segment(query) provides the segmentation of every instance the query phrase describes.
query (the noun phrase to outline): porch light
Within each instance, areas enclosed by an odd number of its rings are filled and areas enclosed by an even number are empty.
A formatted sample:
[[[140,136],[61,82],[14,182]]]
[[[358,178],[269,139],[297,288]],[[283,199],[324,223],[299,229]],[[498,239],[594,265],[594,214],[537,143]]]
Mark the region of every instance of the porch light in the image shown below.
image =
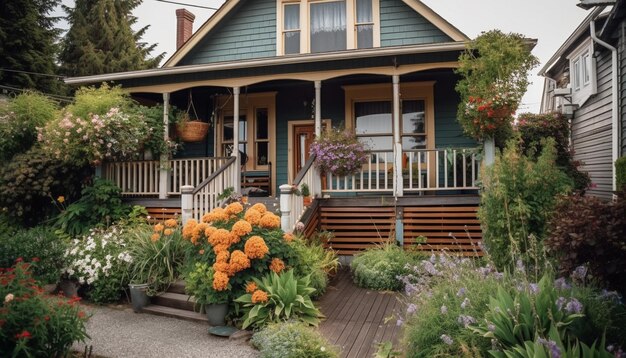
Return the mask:
[[[579,105],[577,104],[567,103],[565,103],[561,105],[561,112],[564,117],[568,119],[573,119],[574,115],[574,112],[578,109]]]

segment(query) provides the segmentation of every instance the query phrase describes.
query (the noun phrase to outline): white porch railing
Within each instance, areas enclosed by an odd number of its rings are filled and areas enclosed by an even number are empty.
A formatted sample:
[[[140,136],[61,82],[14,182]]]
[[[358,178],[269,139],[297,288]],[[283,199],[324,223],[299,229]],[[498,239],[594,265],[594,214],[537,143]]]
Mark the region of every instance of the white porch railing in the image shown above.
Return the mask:
[[[284,231],[292,231],[297,223],[305,212],[304,199],[301,195],[295,195],[296,190],[300,190],[302,185],[305,184],[309,187],[311,198],[321,197],[320,174],[313,165],[315,157],[313,154],[307,161],[294,180],[293,184],[289,185],[284,185],[280,187],[281,191],[280,207],[281,211],[281,226]]]
[[[126,196],[158,196],[160,181],[159,172],[161,168],[159,160],[155,161],[139,161],[107,163],[104,168],[104,178],[113,182],[122,189],[121,195]],[[209,177],[230,158],[226,158],[217,157],[215,158],[201,158],[179,159],[170,160],[166,163],[169,169],[168,182],[168,195],[179,195],[181,186],[186,185],[196,186]]]
[[[469,190],[478,189],[476,182],[478,178],[480,164],[476,149],[464,148],[454,149],[418,150],[404,151],[402,155],[402,184],[404,192],[417,192],[447,190]],[[388,152],[373,152],[369,154],[367,163],[363,165],[360,172],[350,176],[338,177],[331,174],[327,175],[327,184],[322,193],[359,192],[394,192],[394,156],[392,151]]]
[[[228,188],[235,187],[237,166],[235,157],[231,157],[226,160],[224,164],[211,174],[211,176],[199,183],[191,193],[192,197],[191,213],[191,217],[199,221],[203,215],[219,205],[218,197]],[[183,211],[185,211],[185,207],[182,207]]]

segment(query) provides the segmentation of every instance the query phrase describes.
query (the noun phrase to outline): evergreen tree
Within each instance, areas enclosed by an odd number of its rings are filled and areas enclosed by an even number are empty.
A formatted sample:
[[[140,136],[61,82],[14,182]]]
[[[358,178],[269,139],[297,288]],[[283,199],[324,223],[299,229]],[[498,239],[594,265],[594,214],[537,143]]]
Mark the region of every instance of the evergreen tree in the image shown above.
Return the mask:
[[[55,62],[58,48],[56,42],[60,31],[54,27],[58,18],[47,16],[59,4],[60,0],[3,0],[0,9],[0,84],[21,89],[34,89],[48,93],[58,93],[62,90],[63,84],[59,79],[53,76],[43,76],[35,73],[55,75],[57,69]]]
[[[76,0],[74,9],[64,6],[70,27],[63,40],[60,58],[63,73],[68,76],[83,76],[143,69],[156,67],[165,54],[161,54],[153,58],[147,58],[156,45],[148,45],[140,41],[148,26],[134,32],[131,27],[138,20],[132,15],[132,11],[141,4],[141,0]]]

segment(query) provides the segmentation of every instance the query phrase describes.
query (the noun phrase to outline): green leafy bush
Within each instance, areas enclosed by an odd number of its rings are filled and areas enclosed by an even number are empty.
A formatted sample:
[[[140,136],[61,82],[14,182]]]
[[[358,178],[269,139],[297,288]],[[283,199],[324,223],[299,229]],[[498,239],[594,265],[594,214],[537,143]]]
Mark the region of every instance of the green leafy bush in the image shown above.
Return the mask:
[[[166,140],[164,136],[163,115],[163,106],[161,105],[150,107],[135,105],[129,111],[143,118],[143,119],[147,125],[148,131],[147,137],[144,142],[144,149],[152,152],[153,158],[159,158],[162,153],[168,156],[175,154],[179,148],[180,144],[170,139]],[[174,122],[173,112],[175,111],[173,107],[169,112],[169,124]]]
[[[52,284],[57,282],[60,278],[64,264],[63,255],[67,246],[65,242],[58,237],[51,228],[41,226],[30,229],[21,229],[14,233],[0,233],[0,267],[5,268],[10,267],[19,257],[32,262],[33,277],[43,284]]]
[[[189,295],[194,297],[196,304],[201,312],[202,307],[208,304],[220,304],[229,303],[229,295],[228,291],[218,291],[213,288],[213,283],[215,271],[211,266],[206,263],[196,262],[195,267],[192,271],[188,272],[185,279],[186,284],[185,289]]]
[[[171,283],[178,279],[183,268],[187,242],[182,239],[181,231],[176,220],[170,219],[162,223],[157,224],[152,227],[141,225],[133,229],[130,236],[129,251],[132,258],[131,269],[131,281],[135,283],[148,284],[148,294],[153,295],[168,288]]]
[[[573,152],[570,148],[569,142],[570,134],[570,128],[569,121],[561,114],[557,112],[543,114],[534,114],[528,113],[520,114],[515,128],[517,129],[520,135],[522,149],[524,154],[530,157],[534,157],[541,152],[545,138],[551,137],[555,140],[556,157],[555,162],[573,181],[574,185],[574,189],[582,191],[588,188],[591,182],[587,173],[578,170],[580,163],[573,159]]]
[[[355,256],[351,263],[351,270],[353,274],[355,283],[361,287],[377,290],[399,290],[403,287],[402,282],[397,277],[408,273],[407,264],[411,265],[417,262],[419,258],[415,253],[403,250],[403,248],[393,243],[388,243],[375,248],[366,250],[366,251]]]
[[[79,197],[83,181],[92,174],[88,167],[77,167],[56,161],[52,158],[50,154],[38,146],[35,146],[25,153],[16,155],[11,161],[0,167],[0,209],[13,219],[27,225],[35,225],[47,219],[58,211],[53,198],[64,196],[68,200]]]
[[[112,108],[118,108],[124,111],[132,107],[133,102],[129,94],[123,90],[121,86],[112,86],[105,83],[98,87],[82,87],[76,92],[74,103],[66,107],[66,111],[71,113],[75,116],[84,119],[88,118],[91,114],[100,115],[104,115]]]
[[[117,302],[122,296],[123,290],[127,287],[130,278],[129,273],[132,257],[129,251],[129,236],[125,227],[112,226],[106,229],[93,229],[84,237],[80,239],[74,239],[66,252],[68,263],[64,271],[68,278],[77,280],[89,299],[95,303]]]
[[[303,357],[312,358],[332,358],[339,357],[339,349],[330,344],[318,331],[313,328],[299,322],[289,321],[271,324],[254,334],[251,342],[260,352],[262,358],[299,358]]]
[[[527,265],[531,263],[530,257],[539,258],[531,252],[541,252],[541,241],[545,238],[547,223],[554,208],[557,194],[570,192],[572,181],[555,165],[556,153],[553,139],[548,138],[543,145],[543,150],[535,162],[522,154],[513,142],[509,142],[503,153],[497,156],[494,164],[486,168],[483,174],[483,191],[481,197],[481,204],[478,214],[482,224],[484,244],[497,268],[501,269],[513,267],[514,253],[519,253]]]
[[[245,294],[236,299],[235,302],[242,304],[244,314],[242,328],[245,329],[249,327],[260,328],[271,322],[279,322],[284,320],[293,319],[317,326],[322,315],[312,302],[310,296],[315,290],[309,286],[309,277],[298,278],[294,276],[293,269],[279,275],[273,272],[261,279],[253,278],[257,288],[254,292]]]
[[[295,274],[299,277],[310,275],[310,286],[316,290],[311,295],[312,299],[321,296],[326,290],[329,279],[329,275],[333,274],[337,271],[339,264],[338,255],[331,249],[325,249],[322,244],[311,241],[307,242],[303,238],[295,237],[291,243],[299,258],[295,261],[294,270]]]
[[[85,325],[87,316],[77,304],[77,299],[67,300],[61,298],[44,295],[41,288],[32,282],[32,277],[28,263],[18,262],[14,266],[8,269],[0,269],[0,297],[3,301],[0,311],[0,357],[65,357],[70,351],[72,344],[78,341],[83,342],[88,337]]]
[[[37,127],[43,127],[47,122],[51,121],[57,116],[58,112],[56,104],[46,97],[36,92],[24,92],[6,103],[6,105],[0,105],[0,160],[7,161],[17,154],[22,153],[30,149],[37,140]]]
[[[78,236],[86,233],[89,229],[99,225],[109,225],[126,216],[130,210],[130,207],[122,202],[120,193],[121,189],[112,182],[107,180],[96,178],[91,186],[87,186],[82,190],[80,199],[71,204],[57,217],[55,225],[66,233],[72,236]]]
[[[626,194],[622,193],[614,203],[605,202],[597,198],[577,195],[563,197],[559,200],[550,223],[549,237],[545,241],[548,254],[556,259],[561,274],[569,274],[578,266],[585,264],[589,266],[591,275],[597,280],[626,294]]]

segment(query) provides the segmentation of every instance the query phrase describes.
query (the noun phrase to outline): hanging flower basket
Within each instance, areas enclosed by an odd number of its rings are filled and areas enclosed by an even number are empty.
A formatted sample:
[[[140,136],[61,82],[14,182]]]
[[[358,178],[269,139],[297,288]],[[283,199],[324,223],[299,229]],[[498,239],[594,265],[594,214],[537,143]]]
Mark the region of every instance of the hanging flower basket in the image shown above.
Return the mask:
[[[210,127],[209,123],[198,121],[192,121],[186,120],[176,126],[176,131],[178,136],[182,141],[187,142],[199,142],[203,140],[206,136]]]

